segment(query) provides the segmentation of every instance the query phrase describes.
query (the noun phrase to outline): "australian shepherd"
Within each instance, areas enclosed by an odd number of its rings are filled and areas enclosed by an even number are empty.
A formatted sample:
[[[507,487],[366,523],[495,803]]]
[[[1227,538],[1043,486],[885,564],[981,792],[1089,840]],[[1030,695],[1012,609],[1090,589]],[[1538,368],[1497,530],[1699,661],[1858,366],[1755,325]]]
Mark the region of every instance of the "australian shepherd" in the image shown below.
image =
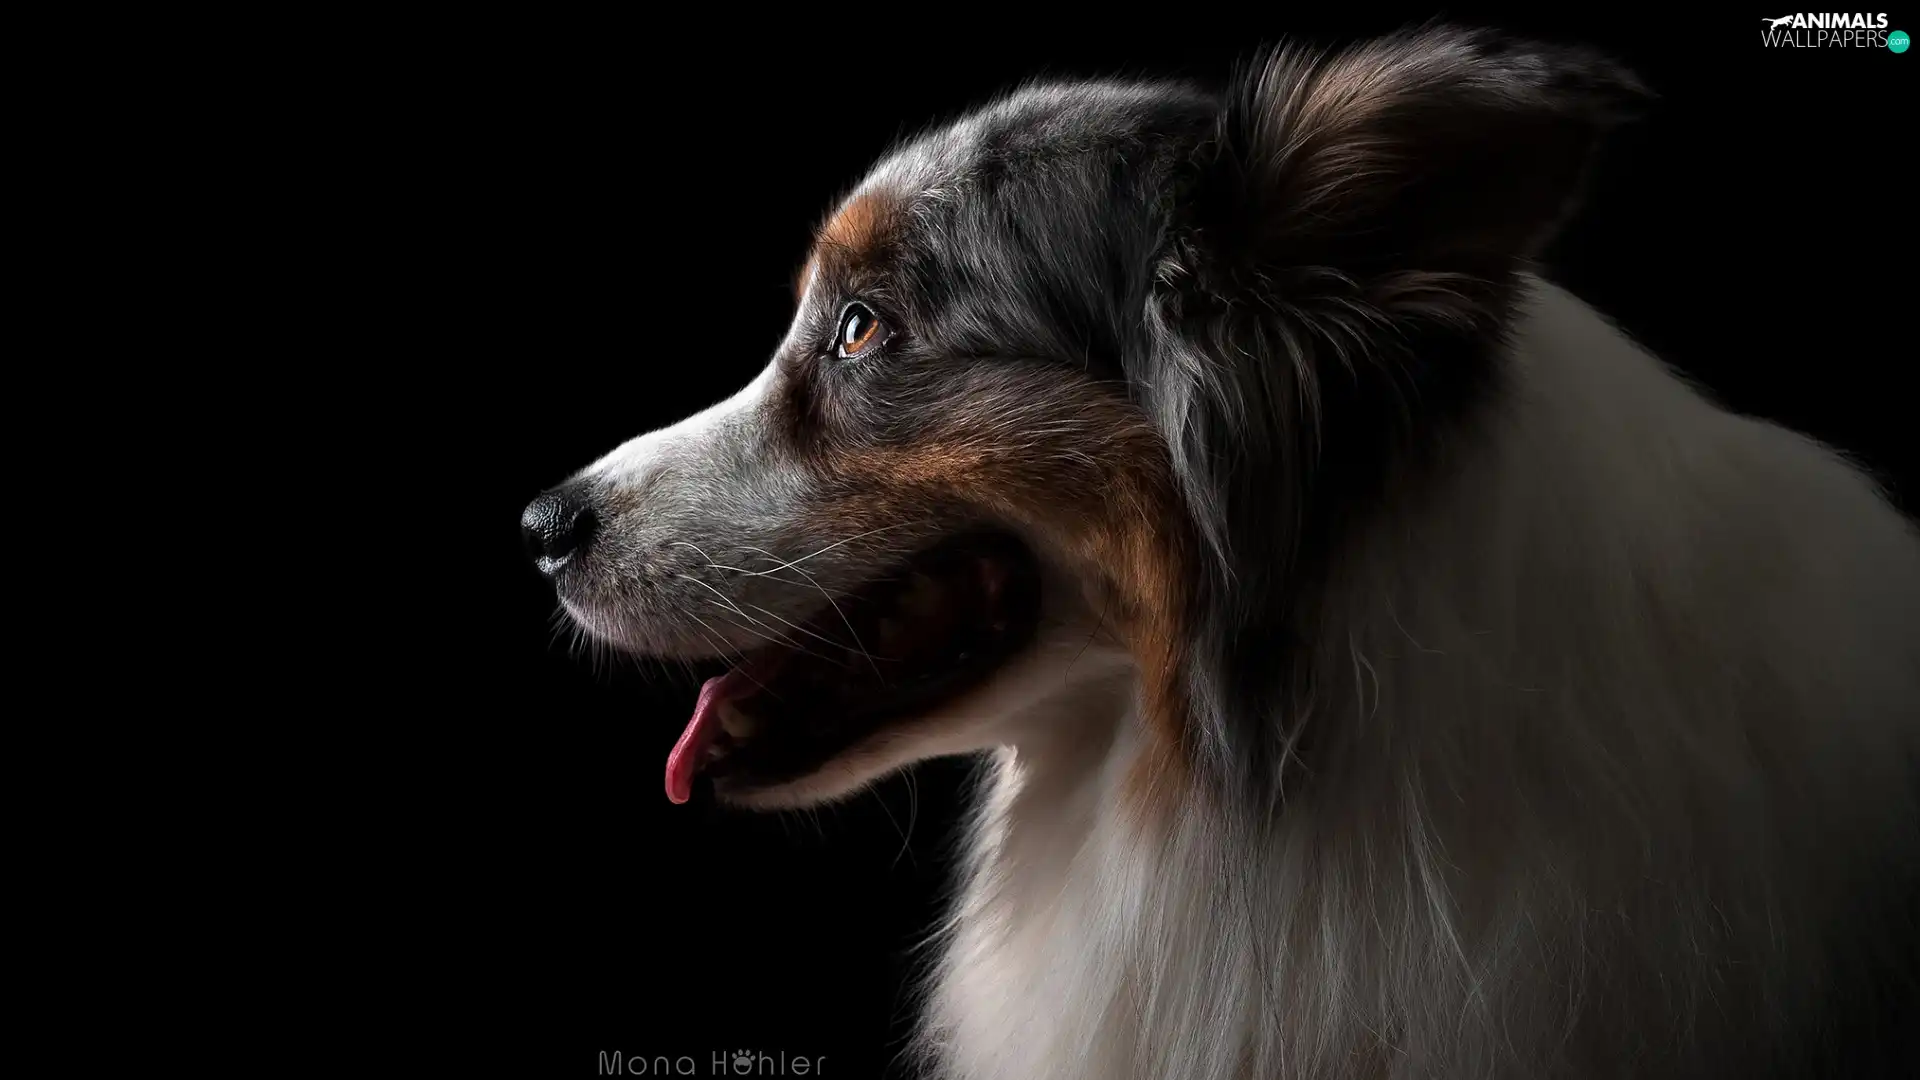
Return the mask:
[[[837,800],[923,758],[980,753],[985,761],[962,882],[926,984],[921,1046],[930,1073],[953,1080],[1868,1076],[1896,1071],[1908,1044],[1920,847],[1920,537],[1861,470],[1809,437],[1723,409],[1535,268],[1604,133],[1650,99],[1635,77],[1591,52],[1432,25],[1337,51],[1271,50],[1219,94],[1172,82],[1090,81],[1033,85],[890,152],[825,220],[798,276],[792,328],[759,375],[726,402],[622,445],[528,506],[521,525],[567,612],[589,635],[634,654],[731,664],[708,683],[665,769],[666,795],[777,809]]]

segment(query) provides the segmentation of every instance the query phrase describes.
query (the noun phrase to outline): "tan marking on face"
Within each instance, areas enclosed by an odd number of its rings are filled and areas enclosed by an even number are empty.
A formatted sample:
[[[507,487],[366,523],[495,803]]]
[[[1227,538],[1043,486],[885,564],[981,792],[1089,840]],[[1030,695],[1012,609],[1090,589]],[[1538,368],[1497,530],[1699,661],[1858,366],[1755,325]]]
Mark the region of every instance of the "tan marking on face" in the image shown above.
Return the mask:
[[[878,259],[892,233],[899,205],[899,200],[887,192],[869,191],[855,196],[842,205],[818,231],[799,283],[801,296],[816,271],[845,273],[873,263]]]
[[[1105,619],[1125,639],[1138,667],[1149,745],[1132,785],[1142,805],[1168,806],[1186,777],[1187,711],[1184,678],[1188,585],[1195,548],[1164,445],[1146,418],[1123,399],[1090,383],[1063,383],[1055,377],[1042,392],[1048,407],[1034,408],[1035,397],[1027,396],[1022,424],[973,426],[966,418],[980,412],[961,408],[948,426],[927,432],[911,446],[864,449],[835,459],[833,469],[858,482],[859,495],[833,512],[849,516],[834,523],[836,529],[869,527],[867,519],[927,517],[934,508],[960,502],[1026,528],[1100,584],[1107,598]]]
[[[819,242],[853,253],[864,253],[877,246],[884,237],[895,203],[891,198],[876,192],[867,192],[856,196],[845,203],[820,231]]]

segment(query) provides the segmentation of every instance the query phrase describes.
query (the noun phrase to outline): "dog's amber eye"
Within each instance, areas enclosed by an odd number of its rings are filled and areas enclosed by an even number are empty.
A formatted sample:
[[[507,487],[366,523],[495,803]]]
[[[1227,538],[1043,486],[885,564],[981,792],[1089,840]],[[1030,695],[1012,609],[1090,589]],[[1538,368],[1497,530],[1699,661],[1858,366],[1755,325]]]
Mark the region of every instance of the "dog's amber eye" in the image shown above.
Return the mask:
[[[851,359],[877,349],[886,339],[887,331],[879,317],[863,304],[854,303],[849,305],[842,314],[838,335],[838,355],[844,359]]]

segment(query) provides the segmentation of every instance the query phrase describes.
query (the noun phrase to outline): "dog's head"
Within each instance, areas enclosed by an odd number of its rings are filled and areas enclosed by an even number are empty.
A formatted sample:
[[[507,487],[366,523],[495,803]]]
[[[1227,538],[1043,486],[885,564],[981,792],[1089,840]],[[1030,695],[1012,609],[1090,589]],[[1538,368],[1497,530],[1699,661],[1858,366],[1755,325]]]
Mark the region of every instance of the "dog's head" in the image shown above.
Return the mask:
[[[569,614],[592,635],[639,654],[734,663],[708,684],[667,775],[676,800],[703,770],[730,801],[775,807],[835,798],[908,761],[1019,740],[1065,720],[1085,698],[1138,707],[1147,780],[1226,760],[1257,770],[1286,739],[1271,721],[1287,692],[1289,644],[1310,632],[1311,581],[1358,507],[1382,495],[1428,430],[1456,418],[1498,380],[1497,344],[1523,267],[1564,213],[1594,139],[1638,91],[1632,79],[1587,54],[1432,28],[1333,54],[1274,52],[1222,97],[1171,84],[1076,83],[1033,87],[901,148],[879,164],[826,221],[800,275],[791,331],[758,376],[727,402],[623,445],[530,505],[522,525]]]

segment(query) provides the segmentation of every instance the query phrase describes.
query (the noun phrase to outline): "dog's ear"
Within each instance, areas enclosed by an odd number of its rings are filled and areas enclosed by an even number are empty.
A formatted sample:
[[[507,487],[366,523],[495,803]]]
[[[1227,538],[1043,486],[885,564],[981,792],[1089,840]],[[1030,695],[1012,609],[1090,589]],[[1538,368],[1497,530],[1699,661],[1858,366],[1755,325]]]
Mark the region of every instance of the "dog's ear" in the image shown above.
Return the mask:
[[[1147,316],[1154,345],[1138,384],[1157,415],[1197,523],[1219,567],[1209,608],[1225,668],[1244,672],[1272,662],[1273,636],[1308,632],[1272,620],[1312,618],[1300,605],[1299,578],[1314,571],[1312,545],[1339,545],[1336,520],[1378,489],[1393,461],[1437,417],[1485,385],[1489,354],[1506,326],[1521,271],[1552,236],[1573,201],[1600,136],[1650,96],[1633,76],[1585,50],[1519,42],[1480,32],[1432,26],[1329,54],[1281,48],[1246,70],[1226,96],[1210,137],[1199,144],[1178,180],[1168,240]],[[1243,649],[1267,649],[1266,657],[1228,657]]]
[[[1288,47],[1274,51],[1238,78],[1222,109],[1215,138],[1196,159],[1186,212],[1212,279],[1226,292],[1253,282],[1284,283],[1291,271],[1331,270],[1352,282],[1362,299],[1391,311],[1397,303],[1434,304],[1415,283],[1422,278],[1470,279],[1499,279],[1551,239],[1576,196],[1591,154],[1605,131],[1634,114],[1650,96],[1636,77],[1589,50],[1509,40],[1490,33],[1440,27],[1402,33],[1328,55]]]
[[[1242,449],[1258,451],[1260,421],[1277,416],[1324,429],[1323,393],[1351,380],[1386,379],[1379,401],[1397,406],[1432,397],[1436,361],[1433,335],[1491,339],[1504,327],[1518,272],[1552,236],[1576,197],[1590,157],[1604,133],[1651,98],[1637,78],[1595,53],[1449,27],[1427,27],[1331,53],[1279,48],[1245,71],[1224,99],[1212,137],[1200,143],[1179,184],[1172,235],[1149,316],[1167,347],[1190,354],[1148,378],[1211,382],[1171,405],[1184,410],[1205,395],[1239,430]],[[1206,426],[1163,413],[1171,435],[1188,439]],[[1191,447],[1193,453],[1217,457],[1228,449],[1217,444]],[[1412,354],[1410,367],[1394,365],[1395,353]]]

